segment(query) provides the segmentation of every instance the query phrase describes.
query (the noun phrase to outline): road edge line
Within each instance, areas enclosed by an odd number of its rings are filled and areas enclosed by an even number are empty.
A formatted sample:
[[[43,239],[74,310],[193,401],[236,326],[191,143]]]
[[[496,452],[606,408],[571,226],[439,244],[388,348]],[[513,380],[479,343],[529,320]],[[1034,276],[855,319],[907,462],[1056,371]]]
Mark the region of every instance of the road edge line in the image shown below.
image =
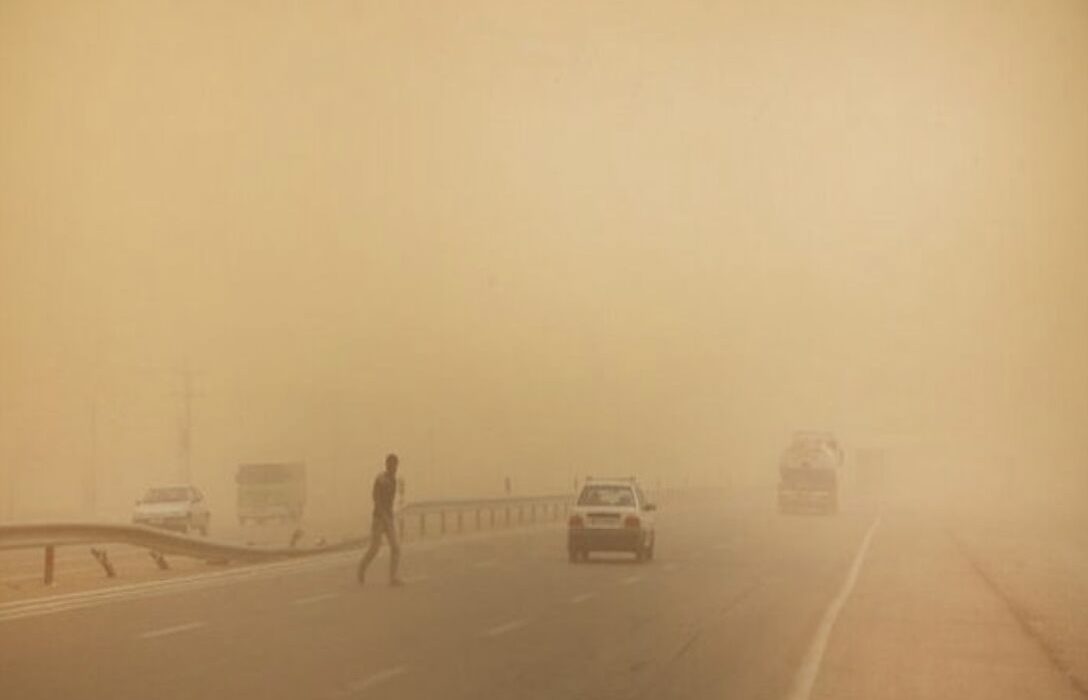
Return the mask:
[[[816,681],[819,675],[825,651],[834,627],[840,614],[855,586],[872,540],[881,519],[878,515],[869,528],[859,547],[842,587],[825,611],[816,632],[796,675],[792,691],[788,696],[788,700],[809,700]]]

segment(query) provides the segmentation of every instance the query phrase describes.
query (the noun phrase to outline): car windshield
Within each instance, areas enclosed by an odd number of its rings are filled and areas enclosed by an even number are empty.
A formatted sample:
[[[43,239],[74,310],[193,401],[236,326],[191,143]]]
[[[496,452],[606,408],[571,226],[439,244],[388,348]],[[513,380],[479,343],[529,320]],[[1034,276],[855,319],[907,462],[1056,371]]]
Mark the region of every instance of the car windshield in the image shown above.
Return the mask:
[[[240,484],[273,484],[300,480],[303,474],[302,470],[298,465],[284,464],[250,464],[240,466],[235,481]]]
[[[142,500],[143,503],[162,503],[188,501],[189,497],[189,490],[184,487],[167,487],[163,488],[155,488],[148,490]]]
[[[593,506],[632,506],[636,503],[633,488],[627,486],[609,485],[593,485],[584,488],[578,500],[578,505]]]

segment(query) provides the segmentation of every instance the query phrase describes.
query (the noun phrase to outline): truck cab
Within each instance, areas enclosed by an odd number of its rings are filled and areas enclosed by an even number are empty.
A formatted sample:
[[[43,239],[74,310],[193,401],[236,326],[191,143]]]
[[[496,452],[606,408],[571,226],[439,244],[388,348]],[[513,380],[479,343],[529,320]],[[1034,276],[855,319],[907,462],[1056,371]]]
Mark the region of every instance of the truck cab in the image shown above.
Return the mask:
[[[834,515],[838,510],[838,473],[843,461],[843,453],[834,435],[822,432],[797,432],[784,453],[779,465],[779,480],[777,492],[778,507],[780,512],[817,512]]]
[[[297,524],[302,518],[306,501],[306,474],[305,465],[300,463],[256,463],[240,465],[236,474],[237,494],[237,511],[240,524],[275,522]]]

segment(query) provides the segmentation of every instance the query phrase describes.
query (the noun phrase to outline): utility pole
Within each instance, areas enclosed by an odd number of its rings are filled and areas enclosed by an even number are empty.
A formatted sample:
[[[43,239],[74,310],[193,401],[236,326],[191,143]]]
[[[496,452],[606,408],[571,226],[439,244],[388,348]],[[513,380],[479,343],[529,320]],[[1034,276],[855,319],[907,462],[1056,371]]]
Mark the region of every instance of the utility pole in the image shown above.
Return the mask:
[[[0,522],[7,520],[14,520],[16,489],[16,479],[15,450],[5,450],[7,443],[6,432],[3,426],[4,414],[2,405],[0,405],[0,484],[6,484],[6,488],[0,490]]]
[[[434,431],[433,410],[432,413],[432,420],[428,426],[427,437],[427,467],[428,475],[431,481],[431,488],[437,490],[441,497],[449,497],[448,491],[444,482],[445,475],[441,475],[442,481],[440,481],[440,476],[438,471],[435,467],[435,444]]]
[[[83,508],[84,514],[93,518],[97,513],[98,451],[99,436],[98,431],[98,400],[97,393],[91,398],[90,415],[90,431],[91,447],[89,459],[83,470],[82,492]]]
[[[184,406],[183,421],[180,437],[180,446],[183,463],[183,483],[191,483],[191,456],[192,434],[192,401],[193,397],[192,382],[192,375],[187,369],[183,374],[183,402]]]
[[[179,430],[179,450],[181,477],[181,483],[187,484],[191,483],[192,473],[192,437],[193,399],[201,397],[194,390],[194,372],[187,366],[178,371],[183,386],[179,395],[182,400],[182,409],[181,424]]]

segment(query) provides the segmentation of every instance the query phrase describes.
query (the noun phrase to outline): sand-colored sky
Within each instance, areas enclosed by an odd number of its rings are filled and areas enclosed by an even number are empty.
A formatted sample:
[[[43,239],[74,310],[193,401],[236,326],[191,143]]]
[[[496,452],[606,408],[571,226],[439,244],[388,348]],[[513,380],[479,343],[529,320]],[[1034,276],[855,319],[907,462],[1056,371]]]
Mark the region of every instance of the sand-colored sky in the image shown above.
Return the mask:
[[[1069,483],[1088,467],[1088,79],[1088,6],[1081,2],[458,2],[52,2],[4,0],[0,16],[0,517],[77,513],[122,514],[145,485],[179,478],[183,378],[193,389],[192,477],[229,509],[234,466],[243,461],[301,459],[310,465],[315,498],[332,511],[351,509],[388,449],[399,450],[413,495],[495,494],[508,474],[520,492],[559,491],[585,473],[638,473],[651,483],[712,482],[773,472],[776,451],[793,428],[833,428],[848,445],[924,443],[948,451],[942,469],[986,461],[1034,483]]]

